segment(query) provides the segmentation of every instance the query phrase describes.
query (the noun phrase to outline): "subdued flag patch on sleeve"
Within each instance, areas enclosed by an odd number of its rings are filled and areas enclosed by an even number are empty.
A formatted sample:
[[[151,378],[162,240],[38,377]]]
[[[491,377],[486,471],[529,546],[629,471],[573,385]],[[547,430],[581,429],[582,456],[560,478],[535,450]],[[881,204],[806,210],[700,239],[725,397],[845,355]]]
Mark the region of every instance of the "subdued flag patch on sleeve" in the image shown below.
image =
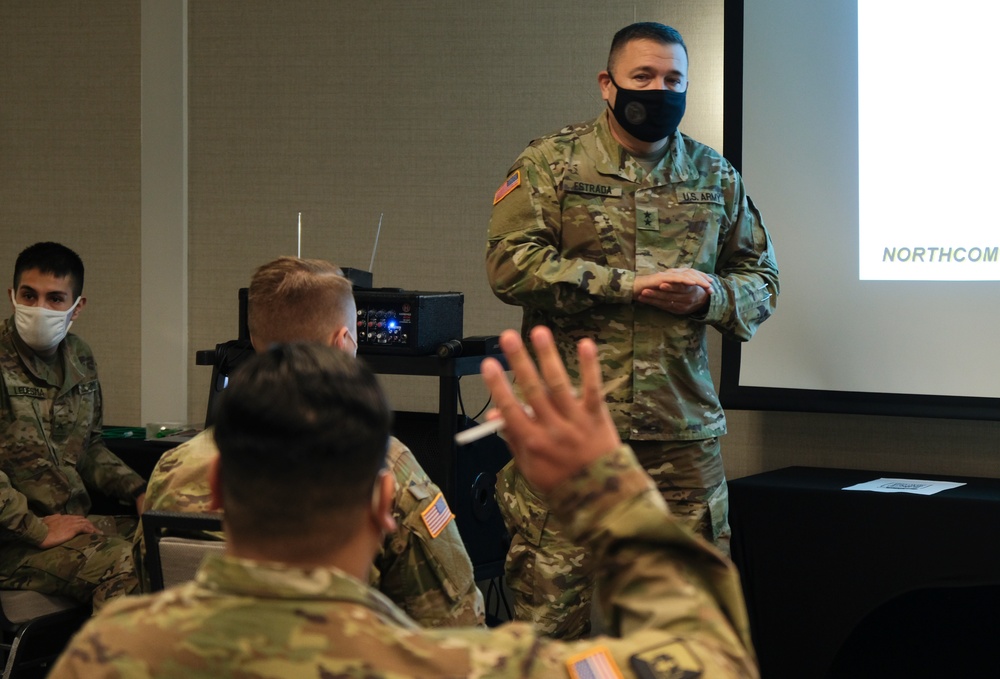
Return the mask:
[[[436,538],[454,517],[442,493],[439,492],[432,502],[421,514],[422,519],[432,538]]]
[[[521,177],[520,170],[515,170],[507,179],[497,190],[494,196],[493,205],[495,205],[499,202],[511,192],[520,185]]]
[[[681,640],[674,640],[664,645],[658,646],[636,654],[630,658],[630,663],[637,677],[641,679],[698,679],[703,676],[703,667],[697,658]]]
[[[599,646],[590,649],[584,653],[572,657],[567,660],[567,669],[572,679],[623,679],[623,676],[607,648]]]

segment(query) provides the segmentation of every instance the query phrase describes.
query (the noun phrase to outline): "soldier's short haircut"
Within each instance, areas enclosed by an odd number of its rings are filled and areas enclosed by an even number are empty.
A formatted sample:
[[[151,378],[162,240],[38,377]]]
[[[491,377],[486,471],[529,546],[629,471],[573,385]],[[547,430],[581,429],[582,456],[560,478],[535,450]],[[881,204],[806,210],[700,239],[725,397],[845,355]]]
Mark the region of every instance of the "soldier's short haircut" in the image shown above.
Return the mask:
[[[314,343],[277,344],[250,358],[234,372],[229,387],[221,393],[214,432],[221,460],[221,485],[227,530],[233,538],[264,540],[307,539],[318,531],[341,533],[346,540],[362,509],[369,507],[377,472],[384,466],[392,419],[390,407],[372,371],[345,351]]]
[[[687,55],[687,48],[680,33],[672,27],[656,22],[638,22],[620,29],[613,38],[609,53],[607,69],[610,72],[617,57],[626,44],[633,41],[642,39],[654,41],[664,45],[678,44],[682,47]]]
[[[330,333],[343,326],[355,323],[352,285],[338,267],[324,260],[281,257],[258,268],[252,277],[248,292],[248,324],[250,333],[257,349],[263,349],[273,343],[307,341],[326,341]]]
[[[84,266],[80,257],[71,249],[61,244],[53,242],[38,242],[24,249],[18,256],[15,263],[13,282],[14,291],[18,289],[23,272],[31,270],[37,270],[44,274],[50,274],[59,279],[69,275],[74,299],[82,294],[84,279]]]

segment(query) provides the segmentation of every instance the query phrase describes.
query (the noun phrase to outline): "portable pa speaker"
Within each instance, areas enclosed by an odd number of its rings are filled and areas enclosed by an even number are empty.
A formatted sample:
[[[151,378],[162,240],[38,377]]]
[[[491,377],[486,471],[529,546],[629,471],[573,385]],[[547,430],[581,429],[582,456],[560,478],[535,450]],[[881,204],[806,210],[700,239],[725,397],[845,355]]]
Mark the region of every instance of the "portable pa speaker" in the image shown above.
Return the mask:
[[[354,294],[357,310],[358,353],[367,354],[425,355],[434,353],[442,343],[462,337],[464,295],[456,292],[420,292],[381,288],[368,290],[355,289]]]

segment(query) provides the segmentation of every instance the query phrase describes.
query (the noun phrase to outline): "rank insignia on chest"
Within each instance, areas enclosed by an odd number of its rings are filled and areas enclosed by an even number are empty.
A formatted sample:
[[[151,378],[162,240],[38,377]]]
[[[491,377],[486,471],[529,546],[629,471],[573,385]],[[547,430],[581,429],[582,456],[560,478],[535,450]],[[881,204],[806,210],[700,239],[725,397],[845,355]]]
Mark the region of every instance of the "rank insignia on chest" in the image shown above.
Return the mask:
[[[640,230],[659,231],[659,225],[658,212],[656,208],[636,208],[636,229]]]
[[[520,170],[515,170],[498,189],[495,193],[493,201],[493,205],[495,205],[520,185],[521,179],[521,175]]]
[[[454,517],[442,493],[439,492],[429,506],[421,512],[421,517],[426,527],[432,538],[436,538]]]
[[[566,663],[569,674],[572,679],[623,679],[623,675],[608,650],[604,647],[598,646],[578,655],[569,658]]]

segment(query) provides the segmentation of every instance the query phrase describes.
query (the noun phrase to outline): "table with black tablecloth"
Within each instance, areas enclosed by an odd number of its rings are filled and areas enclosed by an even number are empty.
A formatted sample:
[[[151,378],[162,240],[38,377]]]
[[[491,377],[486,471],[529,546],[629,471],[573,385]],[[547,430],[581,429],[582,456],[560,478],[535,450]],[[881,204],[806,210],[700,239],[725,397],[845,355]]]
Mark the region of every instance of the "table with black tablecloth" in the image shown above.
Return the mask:
[[[119,435],[120,431],[130,429],[125,427],[105,427],[105,433],[111,432],[111,435],[104,438],[105,445],[117,456],[143,478],[148,480],[156,464],[163,453],[179,445],[183,441],[174,438],[145,440],[141,434],[125,437]],[[134,507],[111,498],[96,490],[92,490],[91,495],[92,504],[91,513],[98,514],[127,514],[134,511]],[[143,430],[134,428],[138,432]]]
[[[148,480],[156,464],[163,453],[181,444],[184,441],[172,439],[154,439],[146,440],[137,437],[122,438],[110,437],[103,440],[108,448],[141,476]]]
[[[831,676],[932,676],[943,668],[1000,672],[1000,599],[1000,479],[992,479],[802,467],[790,467],[730,481],[730,491],[733,558],[741,573],[755,642],[764,679],[816,679]],[[904,478],[963,482],[967,485],[932,495],[847,491],[842,488],[881,478]],[[901,668],[894,675],[872,669],[887,666]],[[863,629],[875,641],[859,639],[855,629]]]

